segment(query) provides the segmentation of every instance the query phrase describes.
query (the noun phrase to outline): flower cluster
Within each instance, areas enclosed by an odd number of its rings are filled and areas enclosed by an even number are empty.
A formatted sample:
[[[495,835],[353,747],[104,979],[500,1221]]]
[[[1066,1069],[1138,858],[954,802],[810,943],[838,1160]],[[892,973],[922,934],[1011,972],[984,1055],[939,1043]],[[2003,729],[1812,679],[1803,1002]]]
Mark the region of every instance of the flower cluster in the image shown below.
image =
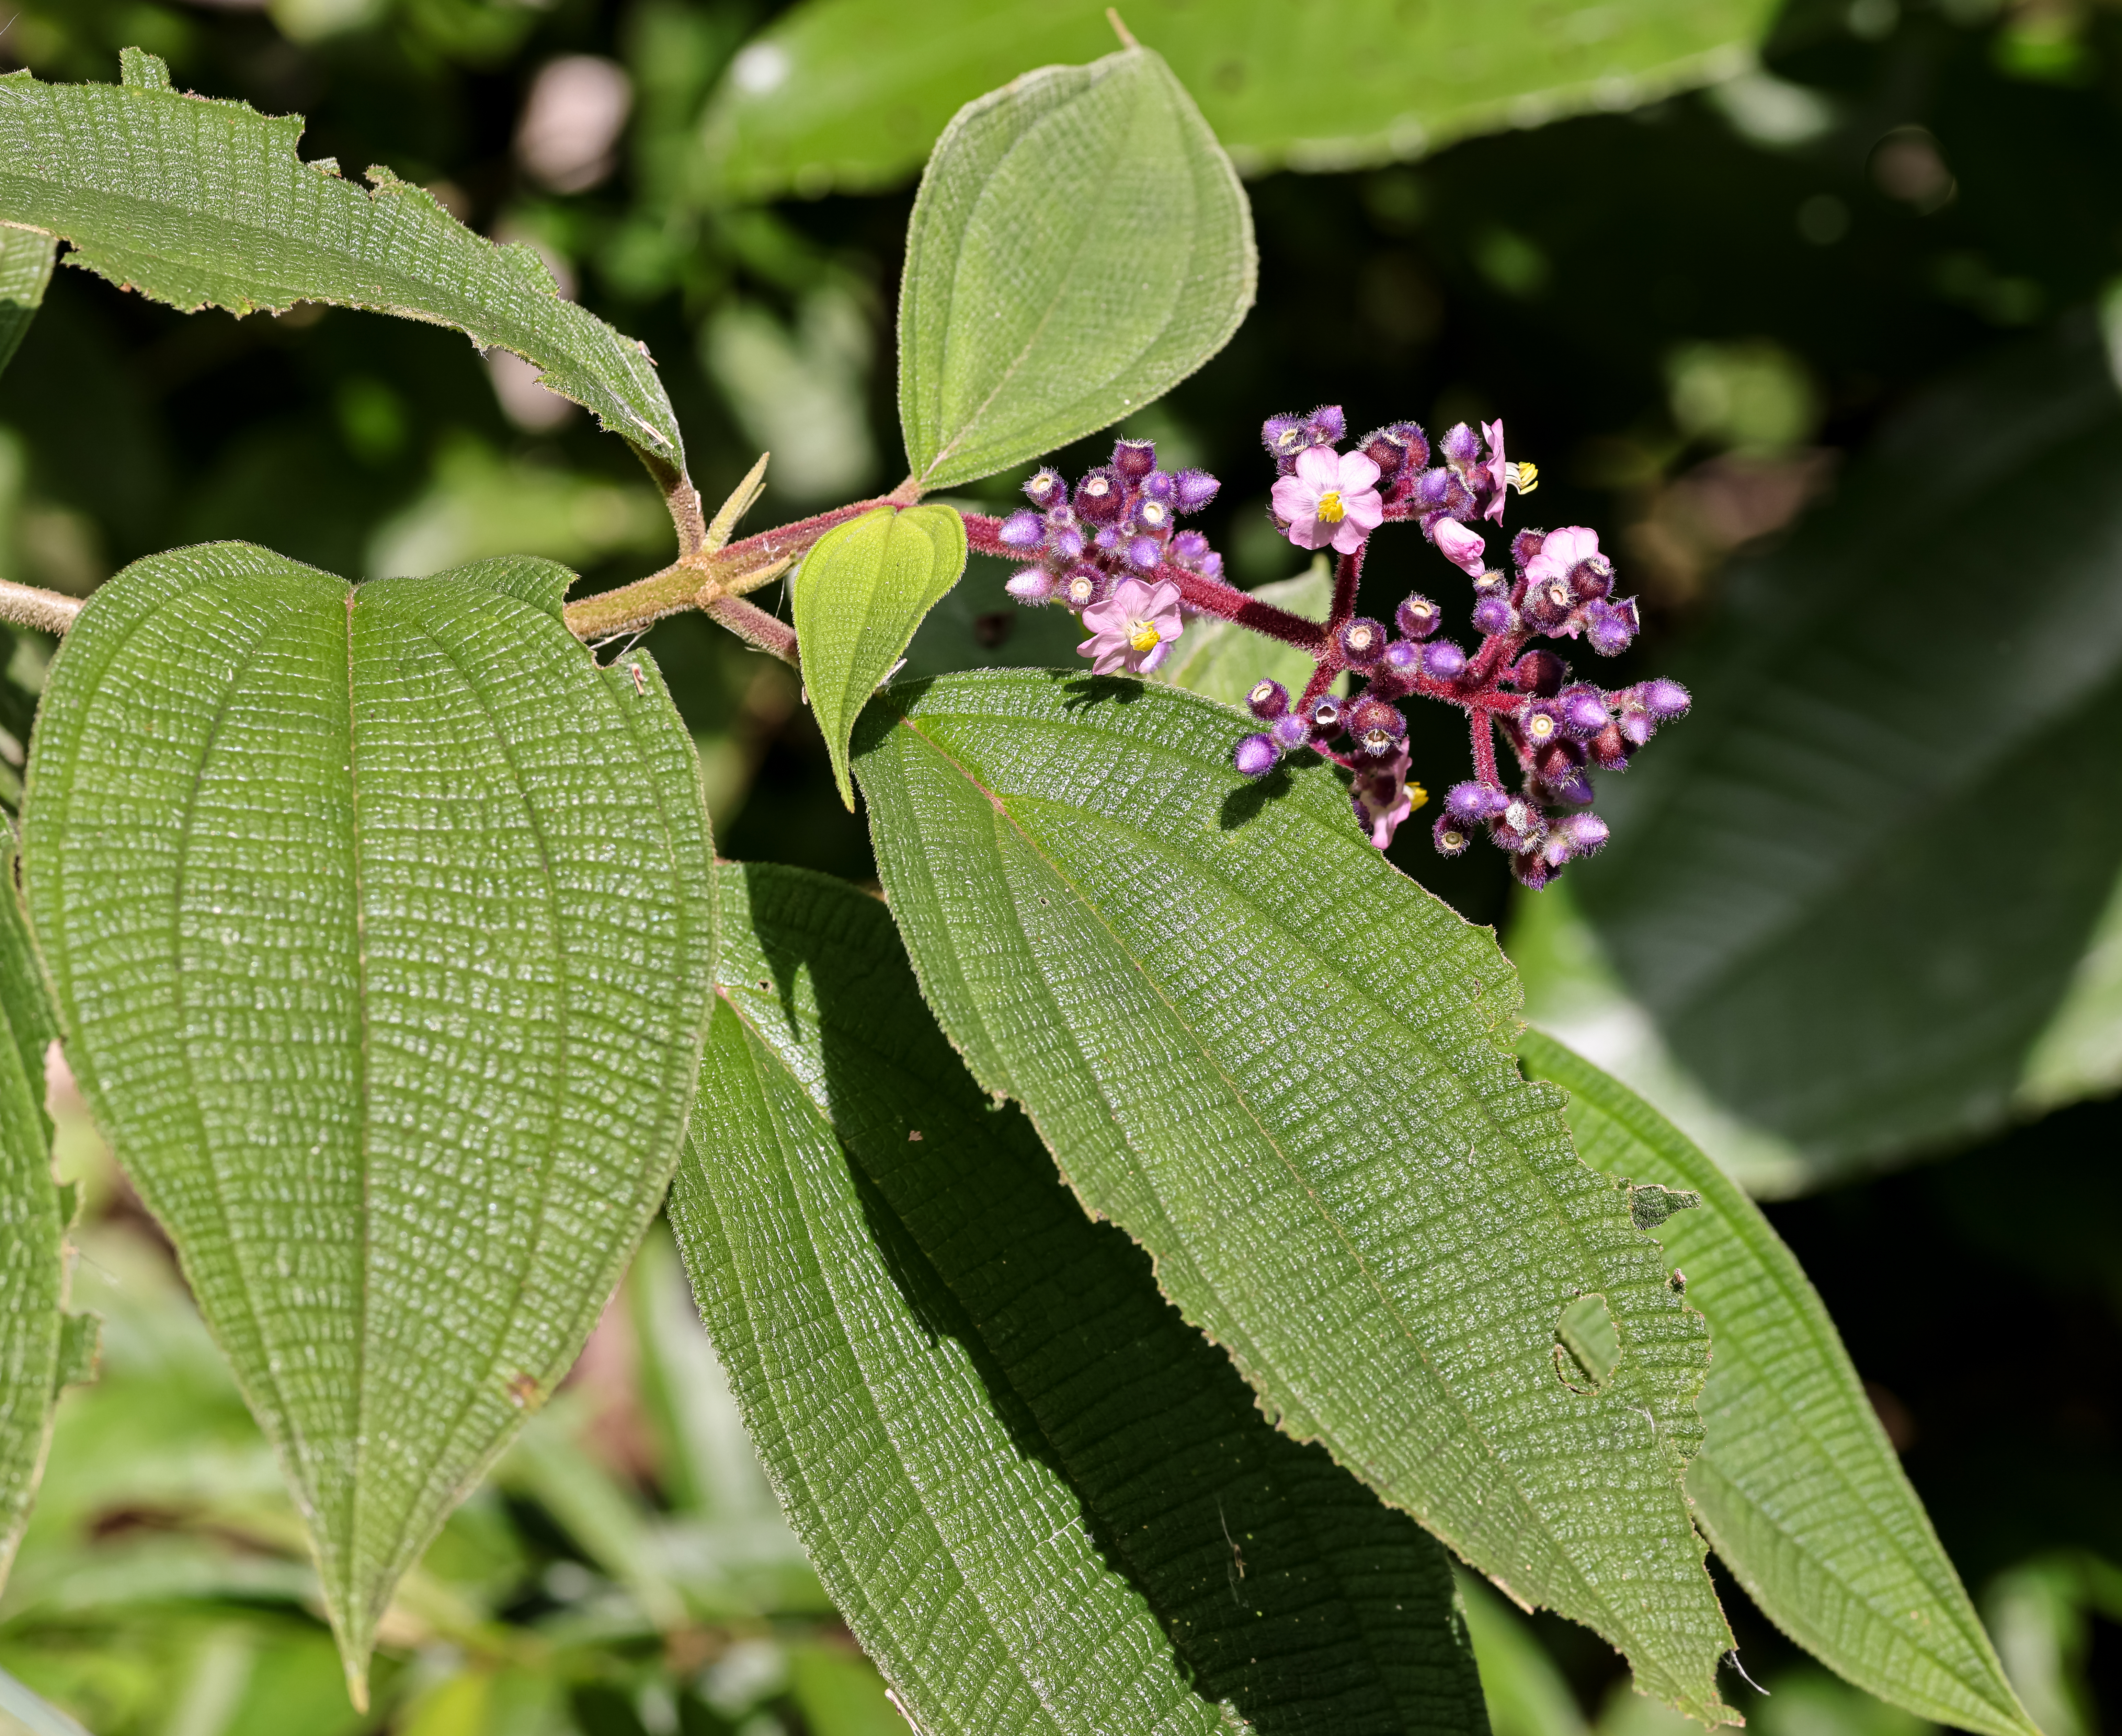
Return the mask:
[[[1315,752],[1347,768],[1356,818],[1381,849],[1425,797],[1410,782],[1405,700],[1442,699],[1468,714],[1474,776],[1450,789],[1432,837],[1441,853],[1459,855],[1481,829],[1509,856],[1516,876],[1534,888],[1607,841],[1608,827],[1591,809],[1592,769],[1620,770],[1658,726],[1689,709],[1685,689],[1662,679],[1610,690],[1576,678],[1559,650],[1535,642],[1577,641],[1601,657],[1625,651],[1639,631],[1635,602],[1615,595],[1614,566],[1587,527],[1520,530],[1507,546],[1508,573],[1490,566],[1484,524],[1501,525],[1508,494],[1536,487],[1535,468],[1507,459],[1503,423],[1454,426],[1436,444],[1414,422],[1389,423],[1343,451],[1348,429],[1338,405],[1268,419],[1261,436],[1279,474],[1270,496],[1276,526],[1297,547],[1335,552],[1334,601],[1323,625],[1273,607],[1229,586],[1205,538],[1175,521],[1209,503],[1219,485],[1204,472],[1159,470],[1152,442],[1125,441],[1072,489],[1058,473],[1042,469],[1025,486],[1034,507],[1000,520],[968,519],[975,546],[1026,563],[1007,588],[1023,603],[1059,602],[1078,613],[1089,635],[1079,647],[1099,674],[1156,670],[1190,614],[1214,614],[1305,650],[1316,666],[1301,694],[1270,679],[1255,685],[1246,703],[1264,728],[1239,742],[1233,758],[1242,775],[1262,777],[1292,752]],[[1369,537],[1385,523],[1409,521],[1472,581],[1473,651],[1442,635],[1444,609],[1419,593],[1399,604],[1391,625],[1354,614]],[[1507,788],[1498,767],[1498,735],[1517,763],[1517,789]],[[1351,698],[1331,691],[1344,674],[1362,683]]]

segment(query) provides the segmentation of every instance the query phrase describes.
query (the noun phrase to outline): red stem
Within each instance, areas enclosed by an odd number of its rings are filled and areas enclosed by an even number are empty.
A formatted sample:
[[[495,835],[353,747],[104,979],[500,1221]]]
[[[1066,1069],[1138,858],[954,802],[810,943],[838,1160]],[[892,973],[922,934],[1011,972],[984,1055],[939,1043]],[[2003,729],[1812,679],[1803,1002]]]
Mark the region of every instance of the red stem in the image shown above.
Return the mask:
[[[1476,781],[1493,786],[1500,786],[1491,715],[1485,709],[1470,713],[1471,756]]]

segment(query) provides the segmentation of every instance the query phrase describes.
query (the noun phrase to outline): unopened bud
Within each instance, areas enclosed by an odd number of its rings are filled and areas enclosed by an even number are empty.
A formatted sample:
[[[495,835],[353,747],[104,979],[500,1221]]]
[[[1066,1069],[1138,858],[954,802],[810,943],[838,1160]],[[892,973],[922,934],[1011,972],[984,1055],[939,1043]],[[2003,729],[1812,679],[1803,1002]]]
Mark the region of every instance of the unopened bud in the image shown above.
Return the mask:
[[[1445,804],[1447,812],[1471,825],[1483,824],[1502,815],[1510,805],[1511,799],[1503,790],[1494,785],[1470,780],[1456,784],[1447,794]]]
[[[1021,570],[1005,581],[1005,590],[1020,603],[1029,605],[1045,603],[1053,597],[1061,581],[1045,567],[1033,567]]]
[[[1338,632],[1338,645],[1347,664],[1359,669],[1372,666],[1383,656],[1389,634],[1381,623],[1367,618],[1358,618],[1347,622]]]
[[[1474,628],[1485,637],[1512,632],[1518,624],[1517,617],[1506,596],[1495,592],[1484,595],[1477,601],[1472,612],[1471,619]]]
[[[1111,581],[1106,574],[1096,567],[1086,565],[1076,567],[1064,578],[1061,590],[1063,600],[1070,609],[1080,611],[1103,601],[1110,591]]]
[[[1342,407],[1339,405],[1322,405],[1316,408],[1306,420],[1307,431],[1315,444],[1338,445],[1346,436],[1346,418]]]
[[[1691,708],[1691,696],[1681,684],[1664,678],[1657,678],[1642,684],[1637,689],[1644,709],[1662,721],[1685,714]]]
[[[1617,604],[1602,600],[1589,603],[1585,612],[1585,636],[1594,651],[1605,656],[1616,655],[1628,647],[1640,630],[1636,605],[1632,597]]]
[[[1618,724],[1610,722],[1588,743],[1592,761],[1603,769],[1618,771],[1626,769],[1632,749]]]
[[[1021,511],[1009,516],[1000,525],[998,534],[999,540],[1007,547],[1022,549],[1036,548],[1046,534],[1046,525],[1038,514],[1027,511]]]
[[[1040,509],[1049,508],[1066,500],[1068,494],[1066,481],[1059,473],[1049,468],[1038,470],[1023,485],[1023,492]]]
[[[1063,563],[1074,561],[1082,555],[1085,545],[1082,533],[1073,523],[1050,528],[1047,534],[1047,550],[1052,557]]]
[[[1169,546],[1171,557],[1180,564],[1190,566],[1198,562],[1210,552],[1210,545],[1205,535],[1197,530],[1184,530],[1174,536]]]
[[[1513,563],[1521,569],[1526,567],[1540,552],[1545,542],[1545,533],[1542,530],[1526,529],[1516,534],[1511,545],[1511,554]]]
[[[1481,450],[1480,438],[1467,423],[1462,422],[1456,424],[1445,433],[1440,442],[1440,450],[1448,464],[1456,468],[1470,466],[1479,459]]]
[[[1519,690],[1541,698],[1551,698],[1559,693],[1567,674],[1567,666],[1560,657],[1545,651],[1532,651],[1523,655],[1512,668],[1512,681]]]
[[[1126,558],[1130,565],[1143,572],[1153,572],[1160,563],[1162,557],[1162,544],[1153,537],[1139,534],[1127,543]]]
[[[1565,816],[1555,823],[1554,832],[1568,838],[1574,855],[1580,856],[1594,853],[1610,840],[1610,832],[1607,824],[1596,814],[1590,812],[1581,812]]]
[[[1299,712],[1291,712],[1274,720],[1269,733],[1278,746],[1285,752],[1307,746],[1311,738],[1311,726],[1306,719]]]
[[[1140,485],[1140,492],[1144,499],[1158,501],[1170,506],[1176,499],[1176,479],[1171,473],[1157,470],[1143,478]]]
[[[1407,639],[1419,641],[1429,638],[1438,630],[1442,621],[1442,612],[1433,600],[1419,594],[1412,594],[1396,607],[1395,619],[1400,632]]]
[[[1153,441],[1122,439],[1116,442],[1113,450],[1112,469],[1129,482],[1138,482],[1156,469],[1156,448]]]
[[[1174,478],[1173,503],[1181,514],[1190,514],[1200,511],[1212,502],[1221,488],[1219,480],[1213,474],[1199,469],[1187,469],[1178,473]]]
[[[1119,516],[1125,506],[1126,491],[1119,476],[1110,469],[1102,469],[1090,471],[1077,485],[1073,504],[1078,516],[1094,524],[1108,524]]]
[[[1246,737],[1237,744],[1233,755],[1236,769],[1246,777],[1256,778],[1264,775],[1278,763],[1282,753],[1274,740],[1264,734],[1255,734]]]
[[[1467,659],[1461,647],[1449,641],[1437,641],[1424,646],[1423,654],[1423,668],[1427,674],[1438,681],[1456,680],[1465,671]]]
[[[1381,482],[1388,482],[1398,477],[1408,463],[1408,451],[1405,444],[1390,430],[1381,428],[1365,436],[1358,450],[1378,467]]]
[[[1558,697],[1559,712],[1563,726],[1573,737],[1585,740],[1595,736],[1606,727],[1610,719],[1605,696],[1596,688],[1580,683],[1562,691]]]
[[[1257,719],[1270,722],[1284,716],[1288,711],[1289,698],[1288,690],[1281,683],[1270,678],[1263,679],[1250,690],[1246,699],[1247,707]]]

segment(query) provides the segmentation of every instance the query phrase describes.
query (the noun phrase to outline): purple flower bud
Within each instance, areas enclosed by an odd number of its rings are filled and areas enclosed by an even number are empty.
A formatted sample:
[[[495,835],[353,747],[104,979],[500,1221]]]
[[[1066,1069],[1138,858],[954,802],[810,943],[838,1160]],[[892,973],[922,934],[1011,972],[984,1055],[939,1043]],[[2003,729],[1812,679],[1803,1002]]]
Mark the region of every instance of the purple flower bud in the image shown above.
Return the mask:
[[[1049,554],[1063,563],[1073,562],[1082,555],[1084,547],[1082,533],[1072,523],[1051,528],[1047,534],[1046,547]]]
[[[1322,405],[1316,408],[1306,420],[1306,427],[1313,444],[1337,445],[1346,436],[1346,418],[1340,405]]]
[[[1219,480],[1211,474],[1199,469],[1187,469],[1178,473],[1174,479],[1173,502],[1181,514],[1190,514],[1201,510],[1212,502],[1221,488]]]
[[[1662,721],[1685,714],[1691,708],[1691,696],[1681,684],[1664,678],[1657,678],[1640,684],[1636,692],[1639,694],[1643,708]]]
[[[1005,581],[1005,590],[1020,603],[1029,605],[1045,603],[1053,597],[1060,582],[1056,576],[1044,567],[1034,567],[1022,569]]]
[[[1535,580],[1526,586],[1520,607],[1526,623],[1541,631],[1550,632],[1565,622],[1576,602],[1566,580],[1558,577]]]
[[[1524,654],[1512,668],[1511,680],[1519,691],[1544,698],[1557,696],[1567,675],[1567,666],[1561,658],[1549,651],[1534,651]]]
[[[1152,473],[1142,481],[1140,491],[1144,499],[1152,499],[1171,505],[1176,499],[1176,479],[1171,473],[1157,470]]]
[[[1609,840],[1610,833],[1606,823],[1594,813],[1581,812],[1566,816],[1555,823],[1555,833],[1568,838],[1574,856],[1582,856],[1594,853]]]
[[[1447,794],[1445,805],[1447,813],[1471,825],[1483,824],[1502,815],[1510,805],[1511,798],[1499,786],[1470,780],[1455,784]]]
[[[1468,660],[1461,647],[1449,641],[1436,641],[1423,647],[1423,663],[1424,672],[1433,679],[1442,681],[1456,680],[1465,671]]]
[[[1536,847],[1512,856],[1510,865],[1513,876],[1530,890],[1541,890],[1554,877],[1556,870],[1545,862]]]
[[[1588,744],[1592,760],[1603,769],[1618,771],[1626,768],[1632,749],[1619,724],[1610,723]]]
[[[1410,683],[1421,673],[1423,650],[1419,644],[1405,640],[1395,640],[1389,642],[1380,667],[1392,676]]]
[[[1455,425],[1444,434],[1440,443],[1442,453],[1449,464],[1455,468],[1465,468],[1473,464],[1479,459],[1481,450],[1480,438],[1467,423],[1461,422]]]
[[[1408,639],[1418,641],[1428,639],[1439,629],[1442,619],[1441,611],[1434,602],[1420,594],[1412,594],[1399,604],[1395,611],[1395,623],[1402,634]]]
[[[1108,468],[1090,471],[1077,485],[1073,501],[1075,511],[1079,517],[1095,524],[1107,524],[1120,517],[1125,506],[1127,492],[1119,477]]]
[[[1588,777],[1582,768],[1572,767],[1564,769],[1558,776],[1542,778],[1541,786],[1552,802],[1573,805],[1588,805],[1594,798],[1595,793]]]
[[[1344,720],[1344,710],[1340,702],[1328,695],[1316,702],[1311,715],[1311,732],[1315,737],[1330,737],[1342,730]]]
[[[1348,708],[1346,727],[1358,751],[1376,758],[1396,752],[1406,738],[1407,722],[1397,707],[1367,694],[1354,702]]]
[[[1266,734],[1255,734],[1246,737],[1237,744],[1233,755],[1236,769],[1246,777],[1257,778],[1269,772],[1279,761],[1281,751],[1274,740]]]
[[[1511,554],[1514,564],[1520,568],[1525,567],[1540,553],[1545,540],[1545,532],[1536,529],[1526,529],[1516,533],[1511,546]]]
[[[1094,545],[1102,553],[1115,554],[1119,552],[1124,542],[1123,534],[1116,525],[1108,525],[1099,528],[1092,539]]]
[[[1626,742],[1635,747],[1640,747],[1649,740],[1656,727],[1655,721],[1646,713],[1638,710],[1625,710],[1616,721],[1617,728]]]
[[[1391,424],[1384,432],[1400,441],[1408,448],[1408,468],[1417,470],[1428,464],[1430,454],[1430,446],[1426,434],[1419,423],[1407,421]]]
[[[1046,534],[1045,523],[1038,514],[1027,511],[1020,511],[1011,515],[1003,520],[998,533],[998,539],[1007,547],[1031,549],[1038,546]]]
[[[1445,857],[1455,857],[1464,853],[1471,842],[1470,833],[1462,824],[1447,814],[1439,815],[1433,828],[1433,843],[1438,853]]]
[[[1138,505],[1134,521],[1144,530],[1154,533],[1168,533],[1173,522],[1173,509],[1167,502],[1146,497]]]
[[[1270,722],[1286,715],[1288,710],[1289,697],[1287,688],[1279,682],[1270,679],[1264,679],[1252,688],[1247,697],[1247,707],[1257,719]]]
[[[1179,532],[1171,540],[1170,551],[1173,559],[1180,564],[1192,566],[1210,553],[1210,544],[1204,533],[1191,530]]]
[[[1381,483],[1388,483],[1399,476],[1407,465],[1408,450],[1406,444],[1389,429],[1381,428],[1366,436],[1358,450],[1379,468]]]
[[[1113,448],[1112,469],[1128,481],[1137,482],[1147,475],[1156,469],[1156,448],[1153,441],[1120,439]]]
[[[1517,714],[1517,724],[1528,745],[1537,749],[1560,739],[1564,732],[1559,700],[1535,698],[1526,701]]]
[[[1062,600],[1070,609],[1080,611],[1103,601],[1110,594],[1111,581],[1105,573],[1096,567],[1083,565],[1075,568],[1065,577],[1061,587]]]
[[[1439,513],[1447,515],[1470,506],[1470,498],[1462,503],[1458,497],[1466,492],[1450,470],[1441,467],[1423,470],[1416,479],[1411,498],[1417,510],[1423,514]]]
[[[1498,847],[1513,854],[1536,850],[1546,834],[1545,819],[1532,803],[1521,796],[1509,800],[1503,814],[1492,823],[1491,835]]]
[[[1585,609],[1586,636],[1593,650],[1602,656],[1614,656],[1626,649],[1640,629],[1634,599],[1630,598],[1616,604],[1602,600],[1591,602]]]
[[[1558,699],[1559,712],[1563,729],[1574,738],[1588,740],[1605,729],[1610,720],[1604,694],[1598,688],[1578,683],[1560,692]]]
[[[1286,474],[1293,466],[1295,457],[1312,443],[1304,418],[1288,414],[1269,417],[1262,425],[1262,440],[1266,450]]]
[[[1129,540],[1126,548],[1126,559],[1130,565],[1143,572],[1153,572],[1161,562],[1162,545],[1158,540],[1149,535],[1138,534]]]
[[[1223,565],[1222,558],[1219,553],[1212,552],[1199,560],[1194,569],[1204,577],[1213,579],[1221,578]]]
[[[1611,562],[1603,553],[1595,553],[1573,567],[1568,575],[1569,588],[1579,600],[1587,601],[1604,598],[1610,595],[1614,584],[1614,570]]]
[[[1474,607],[1471,618],[1474,628],[1485,637],[1511,632],[1517,623],[1517,618],[1506,595],[1499,592],[1492,592],[1482,596]]]
[[[1292,751],[1308,745],[1311,738],[1311,729],[1308,720],[1299,712],[1291,712],[1274,720],[1269,732],[1278,745],[1285,751]]]
[[[1049,467],[1035,472],[1023,485],[1023,492],[1040,509],[1049,508],[1066,501],[1068,492],[1065,480],[1059,473]]]
[[[1339,650],[1348,664],[1359,669],[1367,668],[1381,660],[1389,637],[1382,623],[1367,618],[1356,618],[1344,624],[1337,636]]]

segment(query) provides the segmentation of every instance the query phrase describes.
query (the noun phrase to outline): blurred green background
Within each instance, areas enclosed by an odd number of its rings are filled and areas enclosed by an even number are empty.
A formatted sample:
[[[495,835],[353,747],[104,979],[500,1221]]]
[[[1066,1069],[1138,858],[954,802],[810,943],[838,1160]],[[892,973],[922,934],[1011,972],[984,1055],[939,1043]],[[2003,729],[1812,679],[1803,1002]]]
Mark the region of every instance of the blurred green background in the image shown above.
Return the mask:
[[[1299,560],[1266,521],[1261,418],[1339,400],[1353,424],[1505,415],[1513,453],[1540,462],[1539,522],[1596,525],[1645,601],[1648,631],[1629,670],[1660,669],[1711,631],[1734,567],[1776,542],[1928,388],[2042,343],[2098,349],[2122,255],[2122,12],[2087,0],[1791,0],[1746,66],[1705,91],[1464,141],[1416,161],[1250,181],[1263,257],[1260,306],[1227,352],[1129,427],[1226,483],[1205,525],[1245,585],[1290,576]],[[63,1092],[62,1172],[89,1183],[75,1300],[107,1319],[101,1381],[65,1396],[41,1505],[0,1608],[0,1666],[99,1736],[442,1736],[904,1731],[777,1515],[659,1230],[564,1392],[449,1526],[393,1612],[370,1716],[348,1710],[291,1508],[161,1242]],[[910,188],[740,204],[722,196],[703,116],[737,51],[783,9],[705,0],[24,0],[0,38],[0,58],[49,78],[111,79],[125,44],[164,55],[180,86],[310,117],[304,154],[392,166],[488,235],[535,241],[574,296],[654,349],[704,494],[717,499],[766,447],[774,460],[753,529],[898,480],[890,312]],[[0,573],[77,594],[151,550],[236,536],[356,576],[424,570],[521,548],[566,560],[603,586],[659,565],[670,535],[653,492],[619,443],[454,334],[340,311],[187,319],[66,270],[0,389]],[[2051,1736],[2122,1727],[2122,1109],[2091,1100],[1988,1140],[1929,1138],[1927,1164],[1776,1204],[1771,1214],[1821,1287],[2026,1704]],[[693,617],[651,637],[703,755],[722,852],[872,878],[864,823],[841,809],[793,674]],[[1629,1692],[1620,1663],[1592,1635],[1468,1592],[1498,1736],[1680,1727]],[[1738,1701],[1768,1736],[1910,1732],[1916,1724],[1811,1667],[1725,1584],[1743,1664],[1770,1694]],[[913,670],[1069,659],[1066,618],[1008,610],[996,571],[979,562],[914,645]],[[1998,609],[2047,583],[2041,525],[2060,493],[2113,484],[2064,467],[2029,480],[2000,460],[1991,509],[2023,534],[2025,558],[1995,574]],[[1393,859],[1478,922],[1512,918],[1507,875],[1493,851],[1438,862],[1419,815]],[[10,800],[47,645],[22,635],[0,649],[0,797]],[[1465,774],[1464,734],[1443,716],[1416,721],[1415,772],[1434,791]],[[1370,613],[1439,576],[1410,539],[1372,563]],[[2040,827],[2003,801],[1988,821]]]

